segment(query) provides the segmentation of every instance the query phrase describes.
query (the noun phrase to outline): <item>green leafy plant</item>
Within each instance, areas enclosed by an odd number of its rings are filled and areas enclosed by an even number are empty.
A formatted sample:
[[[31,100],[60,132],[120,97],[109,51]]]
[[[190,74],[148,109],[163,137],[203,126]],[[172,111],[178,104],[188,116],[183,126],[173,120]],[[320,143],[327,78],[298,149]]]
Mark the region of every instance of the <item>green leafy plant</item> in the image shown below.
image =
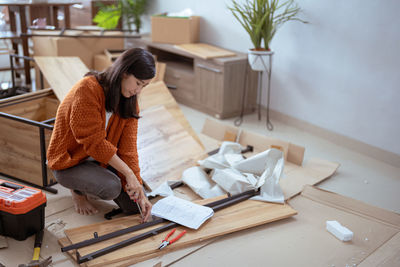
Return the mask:
[[[262,49],[270,50],[270,43],[278,28],[288,21],[299,21],[304,23],[308,23],[297,16],[301,9],[293,0],[287,0],[283,2],[278,0],[248,0],[242,4],[240,4],[236,1],[232,0],[232,7],[228,7],[234,16],[248,33],[255,50],[264,50]],[[264,43],[264,48],[262,48],[262,40]]]
[[[96,15],[93,20],[98,26],[107,29],[112,29],[116,28],[121,18],[125,22],[129,30],[132,30],[132,25],[135,25],[135,31],[139,33],[142,23],[141,19],[141,15],[146,11],[147,4],[147,0],[118,0],[117,5],[104,5],[99,2],[100,8],[99,12]]]

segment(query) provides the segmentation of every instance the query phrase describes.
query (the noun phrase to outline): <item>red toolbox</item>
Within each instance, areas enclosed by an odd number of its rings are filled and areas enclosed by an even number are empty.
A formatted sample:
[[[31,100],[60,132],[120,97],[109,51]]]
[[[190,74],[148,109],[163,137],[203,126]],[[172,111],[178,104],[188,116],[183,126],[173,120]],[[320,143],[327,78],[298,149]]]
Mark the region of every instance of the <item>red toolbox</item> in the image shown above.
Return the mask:
[[[44,228],[44,218],[46,202],[46,195],[40,190],[35,188],[22,185],[12,182],[0,179],[0,235],[12,237],[18,240],[24,240],[28,237],[38,232]]]

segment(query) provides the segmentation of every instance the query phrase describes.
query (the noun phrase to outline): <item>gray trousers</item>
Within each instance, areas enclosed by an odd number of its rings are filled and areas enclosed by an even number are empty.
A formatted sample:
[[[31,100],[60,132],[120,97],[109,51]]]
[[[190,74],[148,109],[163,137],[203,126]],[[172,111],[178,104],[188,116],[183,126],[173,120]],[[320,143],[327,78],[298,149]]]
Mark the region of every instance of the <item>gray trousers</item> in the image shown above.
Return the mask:
[[[74,190],[75,193],[82,195],[86,195],[88,194],[96,196],[104,200],[113,200],[122,210],[126,214],[134,214],[139,213],[137,205],[122,188],[120,179],[116,174],[115,168],[110,167],[107,169],[100,166],[98,162],[87,160],[79,164],[70,168],[62,170],[53,170],[54,175],[59,184],[67,188]]]

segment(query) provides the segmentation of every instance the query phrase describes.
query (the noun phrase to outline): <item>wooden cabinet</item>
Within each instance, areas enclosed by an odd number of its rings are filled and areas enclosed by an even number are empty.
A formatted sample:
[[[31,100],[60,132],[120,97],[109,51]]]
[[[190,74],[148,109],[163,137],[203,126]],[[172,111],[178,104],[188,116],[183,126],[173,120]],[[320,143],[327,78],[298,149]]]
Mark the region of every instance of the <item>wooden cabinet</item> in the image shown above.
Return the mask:
[[[169,44],[153,43],[149,37],[142,37],[144,38],[127,41],[128,47],[141,47],[147,49],[155,55],[158,61],[166,63],[167,64],[164,81],[177,101],[181,103],[209,114],[217,118],[222,119],[240,115],[242,108],[244,103],[244,113],[249,113],[254,111],[256,107],[257,87],[257,75],[248,65],[247,58],[247,54],[237,53],[236,56],[210,59],[206,60],[176,48]]]

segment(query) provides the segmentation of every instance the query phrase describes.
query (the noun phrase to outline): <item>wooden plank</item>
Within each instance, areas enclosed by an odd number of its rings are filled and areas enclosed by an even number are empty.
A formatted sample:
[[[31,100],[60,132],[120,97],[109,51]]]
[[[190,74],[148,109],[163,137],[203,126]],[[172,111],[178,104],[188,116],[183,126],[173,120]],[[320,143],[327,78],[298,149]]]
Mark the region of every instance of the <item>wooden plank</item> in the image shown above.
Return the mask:
[[[219,211],[215,213],[213,217],[203,224],[198,230],[186,229],[187,233],[177,242],[161,251],[157,249],[159,245],[165,237],[165,233],[144,240],[95,259],[86,263],[86,266],[102,266],[122,261],[140,259],[147,256],[157,256],[195,244],[201,241],[234,232],[246,229],[293,216],[298,213],[287,204],[283,205],[250,200],[245,201]],[[77,228],[65,230],[66,235],[73,244],[92,237],[94,231],[101,235],[137,224],[139,220],[138,214],[109,221]],[[78,250],[81,255],[85,255],[134,236],[140,233],[148,231],[153,228],[149,228],[140,231],[122,236],[93,245],[89,247],[82,248]],[[215,200],[216,199],[206,199],[198,202],[202,204]],[[184,230],[184,227],[177,227],[178,232]],[[161,226],[161,225],[153,227],[154,228]]]
[[[161,81],[147,85],[141,93],[139,97],[139,105],[142,111],[143,110],[156,106],[163,105],[171,114],[196,141],[203,147],[202,143],[193,129],[185,117],[174,98],[169,91],[165,84]]]
[[[172,116],[162,105],[154,108],[149,108],[141,113],[142,118],[139,120],[138,139],[138,145],[139,161],[142,177],[148,187],[153,190],[166,180],[177,180],[181,178],[181,175],[184,170],[196,164],[197,160],[203,157],[205,153],[203,149]]]
[[[174,45],[175,48],[177,48],[194,55],[203,59],[207,59],[223,57],[229,57],[236,56],[236,53],[223,49],[219,47],[203,43],[187,43],[189,44],[184,44]]]
[[[8,175],[13,176],[38,185],[43,185],[42,181],[40,159],[39,133],[39,129],[38,127],[26,124],[6,118],[0,117],[0,123],[1,127],[0,142],[1,151],[0,156],[0,172]]]
[[[37,56],[33,58],[40,69],[46,79],[50,85],[53,89],[58,99],[62,102],[62,101],[69,91],[89,70],[78,57],[47,57]]]
[[[14,96],[6,98],[0,100],[0,108],[11,105],[19,103],[28,101],[32,99],[36,99],[45,96],[55,95],[54,94],[52,89],[44,89],[39,91],[34,92],[30,92],[25,94]]]

